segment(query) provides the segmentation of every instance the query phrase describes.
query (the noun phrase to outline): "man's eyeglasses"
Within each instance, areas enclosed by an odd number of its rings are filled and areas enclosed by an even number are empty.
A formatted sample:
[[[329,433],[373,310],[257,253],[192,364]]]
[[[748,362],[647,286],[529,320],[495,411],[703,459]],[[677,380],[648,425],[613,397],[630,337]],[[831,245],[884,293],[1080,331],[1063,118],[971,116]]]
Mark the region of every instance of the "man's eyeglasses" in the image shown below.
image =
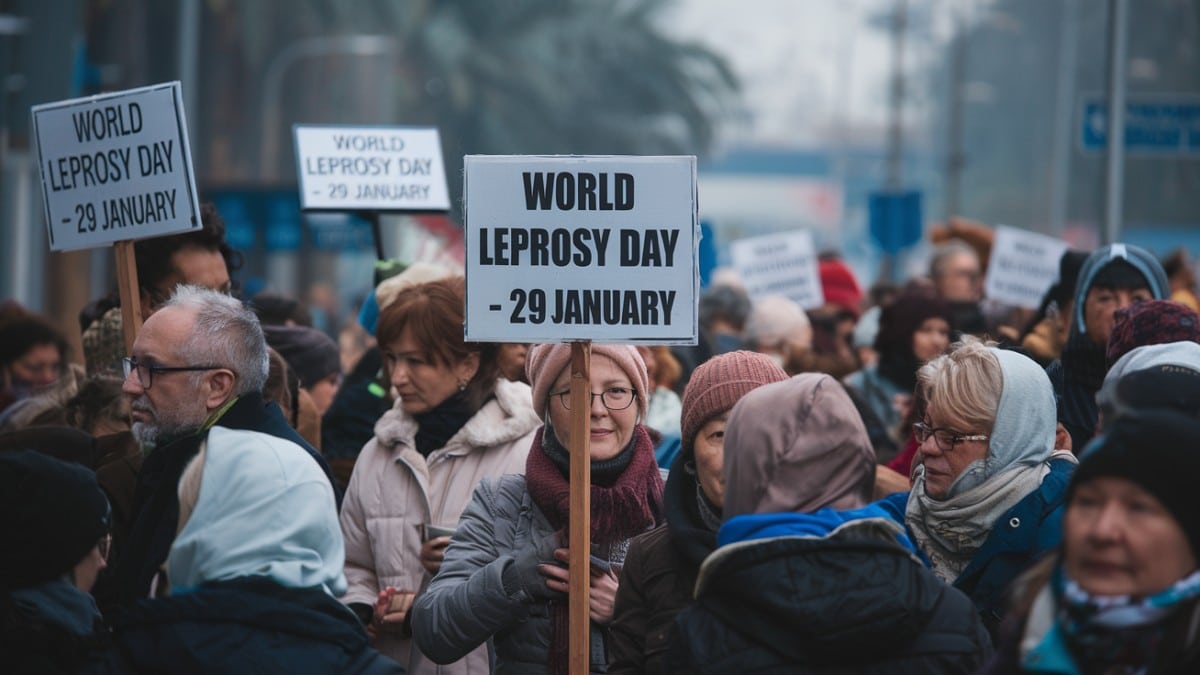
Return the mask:
[[[210,365],[206,366],[162,366],[142,363],[132,357],[124,357],[122,362],[124,377],[128,378],[130,374],[136,372],[139,383],[143,389],[149,390],[152,385],[154,374],[173,372],[195,372],[219,369],[228,369],[221,366]]]
[[[610,411],[626,410],[636,398],[636,393],[633,389],[620,387],[610,387],[599,393],[590,392],[589,405],[599,396],[603,405]],[[550,394],[553,397],[557,397],[565,409],[570,410],[570,389],[564,391]]]
[[[966,441],[988,441],[989,436],[980,434],[972,435],[965,435],[951,429],[943,428],[935,428],[921,422],[916,422],[912,427],[916,438],[919,443],[924,443],[931,435],[934,439],[936,444],[943,452],[951,452],[956,444]]]

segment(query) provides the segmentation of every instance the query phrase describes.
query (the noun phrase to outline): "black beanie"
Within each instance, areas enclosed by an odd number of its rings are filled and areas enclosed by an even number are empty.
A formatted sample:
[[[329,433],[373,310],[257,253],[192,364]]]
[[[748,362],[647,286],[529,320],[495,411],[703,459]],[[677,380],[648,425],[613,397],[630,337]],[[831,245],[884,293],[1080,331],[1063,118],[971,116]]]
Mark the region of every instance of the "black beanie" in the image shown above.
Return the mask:
[[[0,588],[15,589],[33,586],[61,576],[78,564],[109,530],[110,522],[109,504],[92,471],[76,464],[69,464],[31,450],[0,453],[0,513],[4,514],[0,530],[3,552],[0,556]]]
[[[1102,434],[1088,444],[1072,477],[1067,496],[1068,509],[1076,487],[1097,477],[1114,477],[1129,480],[1157,498],[1170,513],[1185,533],[1194,555],[1200,556],[1200,493],[1196,491],[1195,480],[1200,473],[1200,454],[1193,446],[1200,434],[1200,419],[1168,410],[1144,410],[1118,417]]]

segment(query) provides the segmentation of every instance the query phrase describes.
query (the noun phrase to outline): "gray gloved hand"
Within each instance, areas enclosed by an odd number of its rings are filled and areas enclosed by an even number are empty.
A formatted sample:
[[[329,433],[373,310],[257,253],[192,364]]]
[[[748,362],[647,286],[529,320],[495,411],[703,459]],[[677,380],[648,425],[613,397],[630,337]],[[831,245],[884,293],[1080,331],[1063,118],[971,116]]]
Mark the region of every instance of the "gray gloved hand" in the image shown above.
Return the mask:
[[[516,556],[512,564],[506,566],[502,573],[502,581],[505,592],[511,595],[521,591],[531,598],[537,600],[548,600],[563,596],[546,585],[546,576],[540,572],[539,566],[543,564],[555,564],[554,551],[560,547],[558,534],[551,534],[531,543],[531,545]]]

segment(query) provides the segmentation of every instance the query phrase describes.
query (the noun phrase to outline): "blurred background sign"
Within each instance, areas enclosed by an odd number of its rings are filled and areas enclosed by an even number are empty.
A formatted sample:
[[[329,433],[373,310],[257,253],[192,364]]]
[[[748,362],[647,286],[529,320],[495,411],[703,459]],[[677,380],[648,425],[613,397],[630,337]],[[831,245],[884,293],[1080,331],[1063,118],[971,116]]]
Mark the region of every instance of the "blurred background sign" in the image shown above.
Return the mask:
[[[1131,96],[1126,105],[1125,122],[1125,148],[1129,153],[1200,157],[1200,96],[1167,96],[1141,97]],[[1100,97],[1090,97],[1083,100],[1079,141],[1085,152],[1103,152],[1107,144],[1107,101]]]

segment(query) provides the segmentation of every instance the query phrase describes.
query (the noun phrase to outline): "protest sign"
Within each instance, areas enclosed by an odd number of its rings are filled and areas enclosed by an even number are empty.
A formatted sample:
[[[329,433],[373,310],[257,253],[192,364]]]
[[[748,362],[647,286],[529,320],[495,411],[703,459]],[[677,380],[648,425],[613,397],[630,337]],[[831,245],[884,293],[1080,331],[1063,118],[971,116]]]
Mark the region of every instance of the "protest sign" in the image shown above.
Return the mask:
[[[467,302],[466,338],[473,341],[554,342],[581,340],[695,345],[697,337],[696,299],[698,295],[696,170],[695,157],[469,156],[465,157],[465,218]]]
[[[751,299],[758,300],[768,296],[783,296],[794,301],[806,310],[824,305],[824,295],[819,276],[818,262],[811,234],[806,229],[787,232],[737,240],[731,243],[731,257]]]
[[[996,228],[985,280],[985,293],[988,298],[1009,305],[1028,308],[1037,308],[1047,290],[1058,280],[1060,258],[1067,248],[1067,243],[1062,240],[1037,233],[1001,225]]]
[[[200,228],[201,223],[179,81],[136,89],[34,106],[31,110],[34,145],[37,151],[51,251],[64,251],[96,247],[119,241],[159,236]]]
[[[293,129],[299,177],[301,207],[306,210],[444,212],[449,209],[449,199],[438,129],[423,127],[295,125]]]

